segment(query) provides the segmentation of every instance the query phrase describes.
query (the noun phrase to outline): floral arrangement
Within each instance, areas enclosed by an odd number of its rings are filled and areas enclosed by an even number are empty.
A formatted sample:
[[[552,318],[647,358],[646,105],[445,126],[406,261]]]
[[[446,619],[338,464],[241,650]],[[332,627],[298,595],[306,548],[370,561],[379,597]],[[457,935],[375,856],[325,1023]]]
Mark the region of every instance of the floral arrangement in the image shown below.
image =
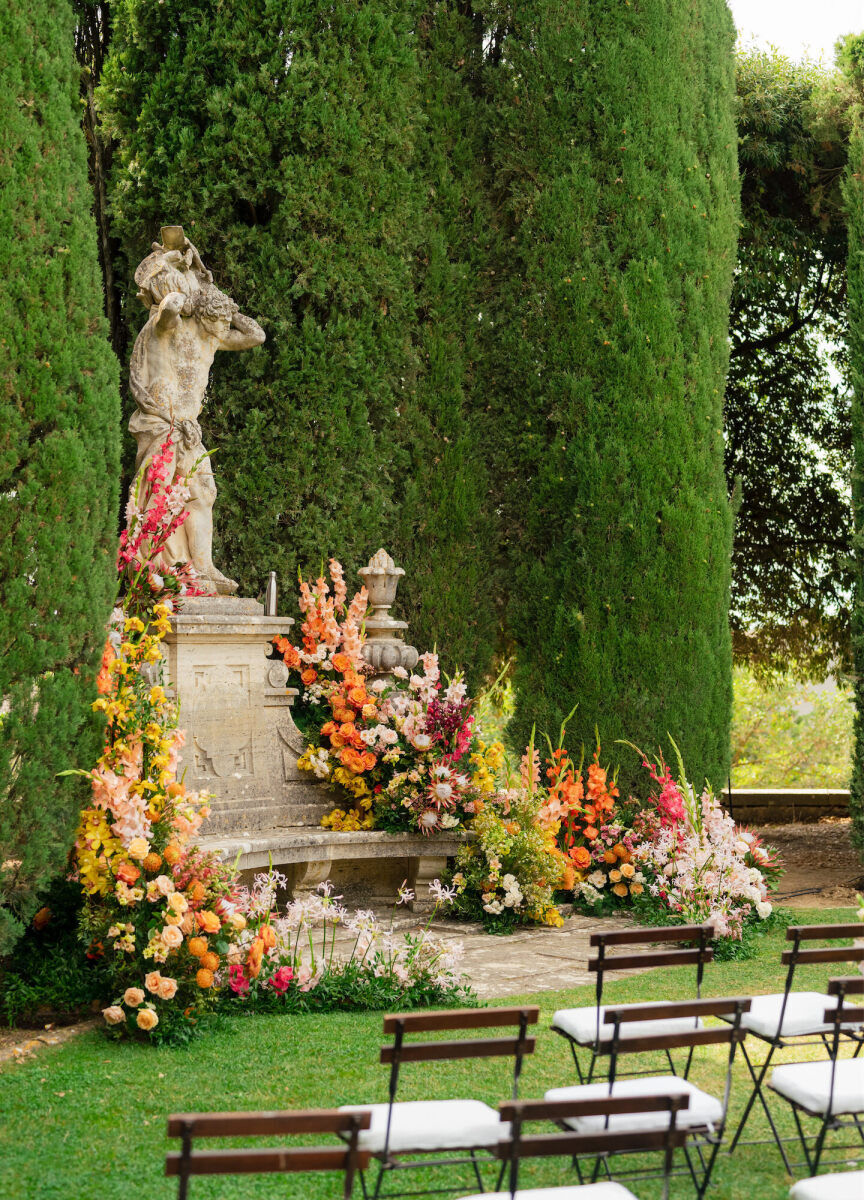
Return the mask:
[[[708,785],[698,794],[686,778],[679,754],[680,777],[675,780],[661,753],[654,762],[641,755],[650,783],[647,801],[631,800],[614,821],[583,831],[590,860],[581,865],[574,891],[576,898],[594,911],[604,911],[630,903],[641,918],[686,922],[714,922],[718,937],[740,941],[747,923],[764,921],[773,913],[768,893],[776,887],[782,872],[776,852],[764,844],[753,831],[737,827]]]
[[[308,746],[297,764],[332,786],[350,802],[327,815],[321,824],[339,830],[379,828],[390,832],[417,831],[426,834],[466,828],[487,779],[477,768],[475,743],[470,703],[462,677],[443,683],[436,653],[425,653],[421,659],[422,675],[397,666],[390,677],[373,678],[362,654],[362,621],[368,597],[363,587],[348,604],[342,568],[336,560],[329,561],[330,584],[323,578],[300,584],[299,606],[303,615],[300,647],[281,637],[273,643],[292,674],[288,680],[300,690],[295,717]]]
[[[106,717],[104,751],[90,773],[91,803],[81,812],[74,852],[74,874],[88,897],[80,922],[90,958],[106,960],[116,998],[103,1012],[106,1023],[118,1032],[142,1031],[156,1040],[186,1036],[209,1006],[228,927],[234,931],[239,920],[225,904],[234,886],[233,873],[214,857],[198,850],[192,842],[208,812],[207,795],[190,792],[176,776],[184,734],[178,727],[177,704],[166,695],[161,673],[162,643],[171,626],[170,618],[186,594],[200,594],[190,566],[153,569],[171,535],[185,521],[188,477],[166,484],[174,449],[170,435],[138,478],[127,513],[128,527],[119,544],[118,570],[127,583],[123,607],[115,609],[97,681],[98,696],[92,706]],[[146,494],[146,511],[138,503]]]
[[[419,932],[398,933],[393,918],[385,925],[370,910],[348,912],[328,881],[315,892],[287,905],[281,913],[276,908],[277,891],[287,885],[286,877],[272,869],[256,876],[250,889],[238,888],[233,901],[233,911],[242,914],[245,923],[226,949],[229,1005],[233,1010],[238,1002],[248,1010],[302,1011],[342,1008],[461,1004],[477,1002],[457,971],[463,952],[461,942],[441,943],[429,934],[429,927],[441,908],[452,902],[454,893],[435,880],[428,887],[435,904],[427,922]],[[414,899],[414,892],[402,885],[395,908]],[[342,949],[337,948],[338,931],[348,935]]]

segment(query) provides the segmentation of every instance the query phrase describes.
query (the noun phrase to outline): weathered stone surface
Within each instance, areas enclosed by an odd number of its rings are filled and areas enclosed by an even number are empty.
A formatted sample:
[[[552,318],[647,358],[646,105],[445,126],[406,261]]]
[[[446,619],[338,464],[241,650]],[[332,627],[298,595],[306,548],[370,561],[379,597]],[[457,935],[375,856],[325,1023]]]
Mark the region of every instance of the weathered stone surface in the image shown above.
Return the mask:
[[[296,693],[286,688],[287,670],[282,662],[266,659],[273,638],[290,632],[290,618],[265,616],[256,601],[227,597],[202,597],[190,602],[174,619],[172,632],[166,639],[166,678],[181,700],[181,724],[187,736],[179,768],[189,786],[216,794],[204,830],[206,835],[269,830],[282,826],[316,825],[333,804],[330,797],[309,775],[298,770],[296,763],[305,746],[291,716],[290,706]]]
[[[130,390],[137,407],[128,426],[137,442],[136,475],[129,502],[144,510],[150,499],[140,474],[170,434],[175,444],[170,477],[189,475],[188,516],[167,543],[161,555],[166,567],[178,562],[191,562],[205,590],[225,594],[235,593],[238,585],[216,569],[212,559],[213,516],[216,488],[208,452],[204,449],[199,418],[204,403],[210,368],[217,350],[247,350],[263,344],[266,334],[254,320],[241,314],[233,300],[218,289],[195,248],[178,225],[161,229],[162,242],[153,242],[151,252],[137,267],[134,278],[139,287],[138,298],[148,310],[148,319],[137,337],[130,362]]]

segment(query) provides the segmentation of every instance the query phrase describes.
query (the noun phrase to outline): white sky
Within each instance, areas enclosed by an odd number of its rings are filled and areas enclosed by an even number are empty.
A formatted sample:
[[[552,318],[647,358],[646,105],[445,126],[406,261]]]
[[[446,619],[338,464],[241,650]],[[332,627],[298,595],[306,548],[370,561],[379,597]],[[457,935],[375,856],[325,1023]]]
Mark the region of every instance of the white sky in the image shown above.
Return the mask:
[[[794,61],[806,56],[813,58],[823,57],[826,66],[833,64],[833,45],[840,35],[851,32],[864,32],[864,0],[728,0],[741,39],[748,43],[754,41],[762,45],[773,44]]]

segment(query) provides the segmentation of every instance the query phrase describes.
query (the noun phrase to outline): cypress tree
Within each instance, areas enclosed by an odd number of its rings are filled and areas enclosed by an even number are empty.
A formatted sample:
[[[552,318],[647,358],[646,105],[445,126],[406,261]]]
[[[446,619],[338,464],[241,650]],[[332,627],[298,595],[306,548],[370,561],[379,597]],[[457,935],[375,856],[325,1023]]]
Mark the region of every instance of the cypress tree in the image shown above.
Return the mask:
[[[401,409],[398,437],[405,456],[396,481],[404,484],[396,508],[395,555],[407,573],[399,598],[400,614],[409,619],[411,639],[421,649],[437,645],[445,671],[462,666],[472,693],[482,684],[496,649],[498,621],[495,525],[480,424],[487,399],[482,367],[488,336],[483,319],[495,277],[495,227],[489,186],[482,22],[464,1],[446,0],[425,8],[417,24],[424,123],[419,127],[414,173],[423,209],[422,239],[416,258],[418,372]]]
[[[9,951],[35,909],[41,889],[65,866],[85,788],[80,779],[56,777],[63,769],[88,766],[98,754],[98,730],[90,716],[93,682],[115,589],[114,556],[117,530],[119,405],[116,362],[108,345],[78,97],[79,78],[74,58],[72,10],[66,0],[35,0],[26,7],[3,5],[0,30],[4,53],[0,71],[0,179],[6,223],[0,241],[0,536],[0,914],[0,952]]]
[[[552,733],[577,701],[570,742],[592,750],[597,728],[610,758],[623,757],[622,792],[633,782],[632,757],[612,743],[622,737],[652,751],[674,736],[694,777],[724,783],[729,756],[731,668],[728,610],[732,518],[723,475],[722,409],[730,288],[735,256],[738,199],[732,46],[735,32],[724,0],[647,0],[631,5],[606,0],[516,0],[497,81],[496,165],[514,255],[501,302],[497,356],[498,475],[505,481],[504,509],[514,566],[512,617],[517,649],[515,739],[524,741],[533,722]]]
[[[417,119],[416,45],[409,7],[378,0],[258,0],[213,4],[206,0],[122,0],[113,6],[114,28],[99,97],[105,128],[117,139],[110,191],[115,232],[123,248],[127,281],[162,223],[182,224],[223,289],[266,329],[267,343],[254,355],[217,358],[202,419],[206,445],[216,447],[216,559],[248,595],[261,593],[268,569],[277,569],[287,593],[299,570],[316,572],[331,552],[341,557],[349,579],[391,529],[395,466],[400,456],[394,428],[415,364],[413,261],[420,223],[411,172]],[[133,335],[143,318],[127,305]]]

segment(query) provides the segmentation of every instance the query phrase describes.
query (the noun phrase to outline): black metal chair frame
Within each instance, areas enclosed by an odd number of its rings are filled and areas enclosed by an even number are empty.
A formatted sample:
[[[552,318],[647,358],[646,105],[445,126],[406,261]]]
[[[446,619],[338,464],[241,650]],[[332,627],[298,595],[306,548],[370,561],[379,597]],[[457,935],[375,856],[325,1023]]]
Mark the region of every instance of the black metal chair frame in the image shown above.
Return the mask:
[[[663,1200],[668,1200],[668,1190],[676,1149],[685,1148],[688,1131],[676,1125],[678,1113],[689,1106],[689,1095],[657,1095],[624,1098],[612,1097],[564,1101],[518,1101],[498,1106],[502,1120],[510,1123],[510,1138],[497,1144],[496,1154],[502,1161],[502,1171],[497,1187],[499,1191],[505,1173],[509,1174],[510,1200],[515,1200],[518,1190],[520,1164],[523,1158],[567,1156],[577,1165],[581,1157],[588,1156],[599,1160],[612,1153],[642,1153],[658,1149],[664,1150]],[[644,1131],[618,1131],[608,1129],[609,1118],[618,1113],[669,1112],[669,1124],[660,1130]],[[604,1129],[588,1133],[578,1133],[562,1125],[564,1132],[524,1135],[523,1126],[528,1122],[551,1121],[559,1124],[569,1118],[594,1115],[605,1117]]]
[[[166,1155],[165,1175],[178,1177],[178,1200],[187,1200],[191,1177],[197,1175],[257,1174],[344,1170],[343,1199],[350,1200],[355,1173],[368,1165],[371,1154],[358,1148],[359,1134],[370,1126],[370,1114],[362,1112],[350,1113],[339,1110],[310,1110],[306,1111],[195,1113],[175,1114],[168,1118],[167,1136],[181,1139],[181,1151]],[[313,1146],[196,1150],[193,1143],[199,1138],[298,1135],[331,1132],[343,1141],[329,1146]]]
[[[364,1170],[359,1173],[364,1200],[391,1200],[396,1197],[453,1193],[454,1188],[427,1188],[411,1191],[382,1192],[384,1180],[390,1172],[436,1167],[471,1166],[481,1192],[485,1187],[477,1155],[479,1151],[494,1158],[496,1143],[460,1148],[462,1156],[402,1161],[405,1156],[447,1153],[443,1151],[418,1149],[390,1150],[390,1141],[393,1107],[396,1102],[401,1067],[404,1063],[453,1059],[500,1057],[513,1057],[512,1099],[516,1101],[524,1057],[534,1051],[536,1038],[527,1036],[528,1027],[537,1023],[540,1009],[532,1006],[474,1010],[449,1010],[391,1015],[384,1018],[384,1033],[393,1033],[393,1045],[381,1047],[381,1062],[390,1065],[388,1100],[389,1105],[384,1146],[380,1151],[372,1151],[370,1156],[378,1162],[377,1176],[371,1191],[367,1186]],[[413,1032],[503,1027],[509,1025],[518,1026],[516,1037],[480,1038],[414,1043],[406,1042],[406,1034]],[[502,1167],[499,1183],[503,1177]]]
[[[746,1033],[740,1028],[741,1017],[750,1009],[751,999],[746,997],[670,1002],[663,1015],[670,1017],[728,1017],[726,1027],[702,1028],[675,1033],[620,1037],[621,1024],[658,1019],[656,1006],[629,1005],[610,1009],[606,1017],[614,1027],[612,1039],[603,1045],[600,1052],[610,1056],[608,1076],[610,1096],[616,1079],[622,1076],[617,1067],[619,1056],[623,1054],[651,1052],[664,1049],[688,1048],[688,1065],[696,1047],[729,1043],[721,1120],[716,1124],[701,1126],[688,1125],[686,1131],[689,1144],[684,1146],[685,1169],[669,1172],[670,1177],[690,1175],[699,1200],[703,1198],[708,1187],[724,1134],[730,1099],[733,1067],[737,1046],[743,1042]],[[596,1182],[602,1168],[610,1181],[614,1178],[607,1159],[613,1154],[629,1152],[622,1149],[595,1161],[590,1183]],[[615,1171],[614,1179],[657,1178],[657,1171]],[[573,1161],[581,1184],[584,1180],[578,1161]],[[698,1158],[698,1168],[690,1152],[691,1145]]]
[[[579,1042],[568,1032],[553,1025],[552,1030],[568,1042],[580,1084],[593,1082],[596,1066],[605,1058],[606,1052],[602,1049],[600,1013],[606,972],[641,967],[647,968],[696,964],[695,993],[700,999],[705,965],[713,960],[713,948],[708,944],[715,936],[713,926],[707,923],[702,925],[673,926],[651,929],[621,930],[592,934],[588,945],[597,950],[597,955],[588,959],[588,970],[596,974],[595,1003],[597,1013],[595,1039],[590,1046]],[[696,946],[681,949],[651,950],[640,953],[607,956],[607,946],[653,945],[684,941],[697,942]],[[579,1050],[588,1050],[591,1058],[584,1072],[579,1059]],[[692,1051],[687,1058],[681,1077],[687,1079],[692,1061]],[[678,1074],[673,1060],[667,1049],[665,1053],[672,1074]],[[654,1073],[650,1070],[627,1072],[633,1075]]]
[[[742,1055],[754,1086],[728,1148],[732,1154],[739,1143],[747,1145],[776,1145],[787,1173],[794,1174],[793,1168],[784,1146],[795,1142],[796,1138],[783,1138],[778,1130],[764,1091],[766,1077],[775,1055],[779,1051],[822,1045],[830,1053],[830,1031],[817,1031],[810,1034],[780,1035],[797,967],[809,963],[843,963],[864,961],[864,948],[851,946],[834,948],[813,948],[802,946],[802,942],[861,936],[861,925],[845,924],[823,926],[789,926],[785,938],[793,943],[792,949],[782,953],[781,961],[787,968],[784,991],[776,1033],[771,1037],[748,1029],[748,1037],[753,1037],[769,1046],[767,1055],[762,1065],[756,1064],[748,1051],[746,1043],[742,1046]],[[742,1134],[757,1100],[762,1106],[772,1137],[742,1141]],[[856,1030],[846,1029],[841,1031],[841,1039],[855,1043],[854,1058],[859,1055],[864,1044],[864,1028]]]
[[[846,995],[864,995],[864,976],[833,979],[828,984],[828,994],[838,996],[836,1007],[825,1010],[825,1023],[832,1025],[830,1050],[831,1067],[828,1105],[825,1112],[813,1111],[781,1094],[770,1086],[780,1098],[791,1106],[798,1137],[805,1159],[799,1163],[792,1163],[790,1173],[801,1167],[806,1167],[811,1176],[816,1176],[824,1153],[827,1136],[830,1132],[846,1129],[856,1130],[859,1142],[832,1146],[831,1153],[853,1149],[860,1152],[864,1143],[864,1105],[859,1113],[833,1115],[832,1110],[836,1071],[840,1048],[846,1033],[841,1027],[864,1016],[861,1007],[843,1007]],[[819,1127],[810,1145],[801,1118],[810,1118],[818,1121]],[[851,1059],[858,1058],[859,1044]]]

